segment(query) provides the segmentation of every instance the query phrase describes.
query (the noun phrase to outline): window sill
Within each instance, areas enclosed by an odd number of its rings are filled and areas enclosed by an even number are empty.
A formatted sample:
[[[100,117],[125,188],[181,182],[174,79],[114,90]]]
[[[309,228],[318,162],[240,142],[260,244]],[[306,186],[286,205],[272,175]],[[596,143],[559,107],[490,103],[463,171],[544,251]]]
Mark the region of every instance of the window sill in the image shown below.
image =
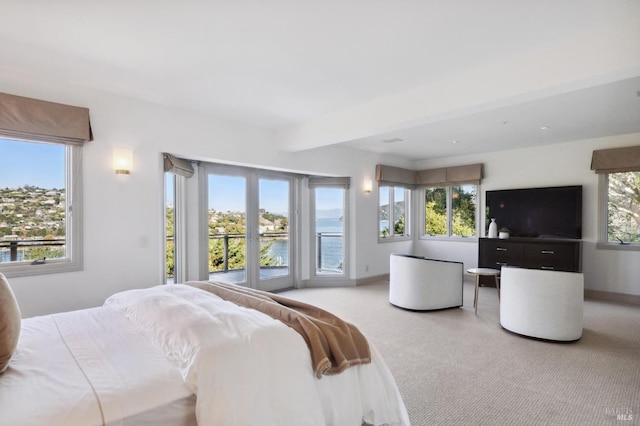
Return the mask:
[[[4,274],[7,278],[41,275],[59,273],[78,271],[82,269],[80,262],[66,261],[51,261],[47,263],[39,265],[34,265],[21,263],[19,264],[10,264],[0,265],[0,272]]]
[[[403,236],[401,237],[394,237],[378,238],[378,243],[390,243],[395,242],[412,241],[414,237],[410,236]]]
[[[436,236],[424,235],[420,237],[420,240],[431,241],[457,242],[478,242],[478,237],[475,236],[471,237],[464,237],[458,236],[454,237],[444,236]]]
[[[608,243],[604,243],[598,242],[596,246],[597,249],[607,250],[630,251],[640,251],[640,244],[630,244]]]

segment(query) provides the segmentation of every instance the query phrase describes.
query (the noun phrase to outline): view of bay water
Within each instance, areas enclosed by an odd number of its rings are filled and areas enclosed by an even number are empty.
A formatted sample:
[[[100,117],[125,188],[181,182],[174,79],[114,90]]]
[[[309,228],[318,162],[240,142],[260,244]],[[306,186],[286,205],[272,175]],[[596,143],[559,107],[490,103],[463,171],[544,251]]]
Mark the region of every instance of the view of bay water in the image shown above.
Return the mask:
[[[343,259],[343,238],[339,237],[333,237],[323,236],[321,239],[322,269],[327,270],[338,270],[341,266]],[[316,232],[324,234],[327,233],[343,233],[343,223],[341,218],[318,218],[316,221]],[[288,252],[288,241],[284,240],[274,240],[269,252],[270,255],[279,260],[282,259],[282,265],[289,265]]]

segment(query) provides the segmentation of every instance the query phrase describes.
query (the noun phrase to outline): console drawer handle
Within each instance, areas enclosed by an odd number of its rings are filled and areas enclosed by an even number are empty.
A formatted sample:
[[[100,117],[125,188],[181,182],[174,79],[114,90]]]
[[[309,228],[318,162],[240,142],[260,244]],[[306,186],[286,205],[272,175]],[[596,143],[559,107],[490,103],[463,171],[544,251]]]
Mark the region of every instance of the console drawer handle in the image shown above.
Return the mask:
[[[544,254],[555,254],[555,252],[550,250],[542,250],[541,253]]]
[[[548,266],[541,266],[540,270],[541,269],[546,270],[554,270],[554,267]]]
[[[508,264],[505,262],[496,262],[496,265],[501,266],[505,266]]]
[[[507,251],[508,249],[500,247],[497,247],[496,250],[499,251]]]

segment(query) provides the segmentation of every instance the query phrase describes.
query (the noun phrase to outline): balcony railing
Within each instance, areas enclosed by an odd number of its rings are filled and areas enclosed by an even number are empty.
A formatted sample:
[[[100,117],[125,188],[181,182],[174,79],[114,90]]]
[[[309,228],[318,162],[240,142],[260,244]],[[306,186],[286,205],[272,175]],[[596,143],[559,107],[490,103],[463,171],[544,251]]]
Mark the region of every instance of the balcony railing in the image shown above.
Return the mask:
[[[316,270],[319,272],[341,273],[343,268],[343,246],[342,242],[343,234],[342,232],[316,232]]]
[[[229,255],[229,251],[230,241],[237,240],[242,240],[246,239],[245,234],[210,234],[208,237],[209,241],[222,240],[223,242],[223,261],[222,268],[211,271],[208,272],[213,273],[224,273],[232,271],[237,271],[244,270],[245,266],[238,268],[230,268],[229,263],[230,258]],[[271,233],[263,233],[259,234],[260,241],[271,240],[287,240],[290,235],[286,232],[275,232]],[[173,241],[175,237],[171,235],[167,237],[167,242]]]
[[[317,261],[316,266],[317,271],[323,272],[342,273],[343,247],[342,241],[343,233],[339,232],[318,232],[316,235],[316,257]],[[211,273],[224,273],[244,270],[245,266],[233,268],[229,266],[229,251],[230,241],[237,240],[243,240],[247,237],[243,234],[210,234],[208,237],[209,241],[219,240],[223,240],[223,257],[222,268],[208,271]],[[268,240],[286,240],[290,235],[285,232],[280,233],[263,233],[259,235],[261,241]],[[167,236],[167,242],[173,241],[174,236]],[[266,267],[261,266],[261,269]]]
[[[46,248],[55,247],[64,249],[67,241],[63,239],[56,240],[46,239],[27,239],[19,240],[0,240],[0,262],[14,262],[33,259],[29,254],[33,249],[40,248]]]

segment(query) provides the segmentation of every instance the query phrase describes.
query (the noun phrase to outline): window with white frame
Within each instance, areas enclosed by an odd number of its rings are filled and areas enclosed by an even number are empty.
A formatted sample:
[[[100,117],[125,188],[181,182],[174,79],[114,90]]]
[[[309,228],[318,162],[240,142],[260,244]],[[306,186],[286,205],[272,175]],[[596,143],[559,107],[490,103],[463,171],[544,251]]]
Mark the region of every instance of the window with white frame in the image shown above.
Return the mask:
[[[379,195],[378,222],[378,235],[380,241],[386,241],[405,238],[409,237],[411,226],[410,222],[411,200],[411,190],[398,186],[380,186],[378,191]]]
[[[345,197],[346,189],[337,187],[315,187],[313,191],[315,208],[314,212],[315,272],[316,276],[340,274],[344,276],[345,262]]]
[[[640,249],[640,146],[597,150],[593,152],[591,167],[599,176],[600,195],[599,200],[599,247],[607,248]]]
[[[424,190],[424,220],[423,235],[429,237],[477,237],[478,212],[477,204],[478,184],[460,184],[447,186],[429,187]]]
[[[606,217],[603,241],[608,244],[633,245],[640,247],[640,172],[636,171],[630,171],[628,172],[622,172],[603,174],[602,177],[606,190],[605,199]]]
[[[8,94],[0,93],[0,157],[3,162],[0,185],[0,272],[8,276],[22,276],[79,270],[82,266],[81,227],[82,146],[88,141],[93,140],[88,109]]]
[[[166,152],[163,156],[164,166],[164,206],[163,210],[164,228],[164,251],[163,274],[165,284],[186,282],[186,215],[187,211],[186,198],[186,179],[193,177],[195,172],[194,166],[191,161],[176,157]]]
[[[348,267],[349,263],[349,223],[348,192],[350,185],[350,177],[332,177],[310,176],[308,183],[311,194],[312,247],[311,253],[315,259],[311,262],[313,279],[326,280],[341,279],[349,275]]]
[[[0,180],[0,271],[8,276],[30,275],[77,270],[81,267],[80,217],[81,213],[80,193],[81,147],[55,143],[47,143],[0,138],[0,156],[3,160],[3,171]]]

